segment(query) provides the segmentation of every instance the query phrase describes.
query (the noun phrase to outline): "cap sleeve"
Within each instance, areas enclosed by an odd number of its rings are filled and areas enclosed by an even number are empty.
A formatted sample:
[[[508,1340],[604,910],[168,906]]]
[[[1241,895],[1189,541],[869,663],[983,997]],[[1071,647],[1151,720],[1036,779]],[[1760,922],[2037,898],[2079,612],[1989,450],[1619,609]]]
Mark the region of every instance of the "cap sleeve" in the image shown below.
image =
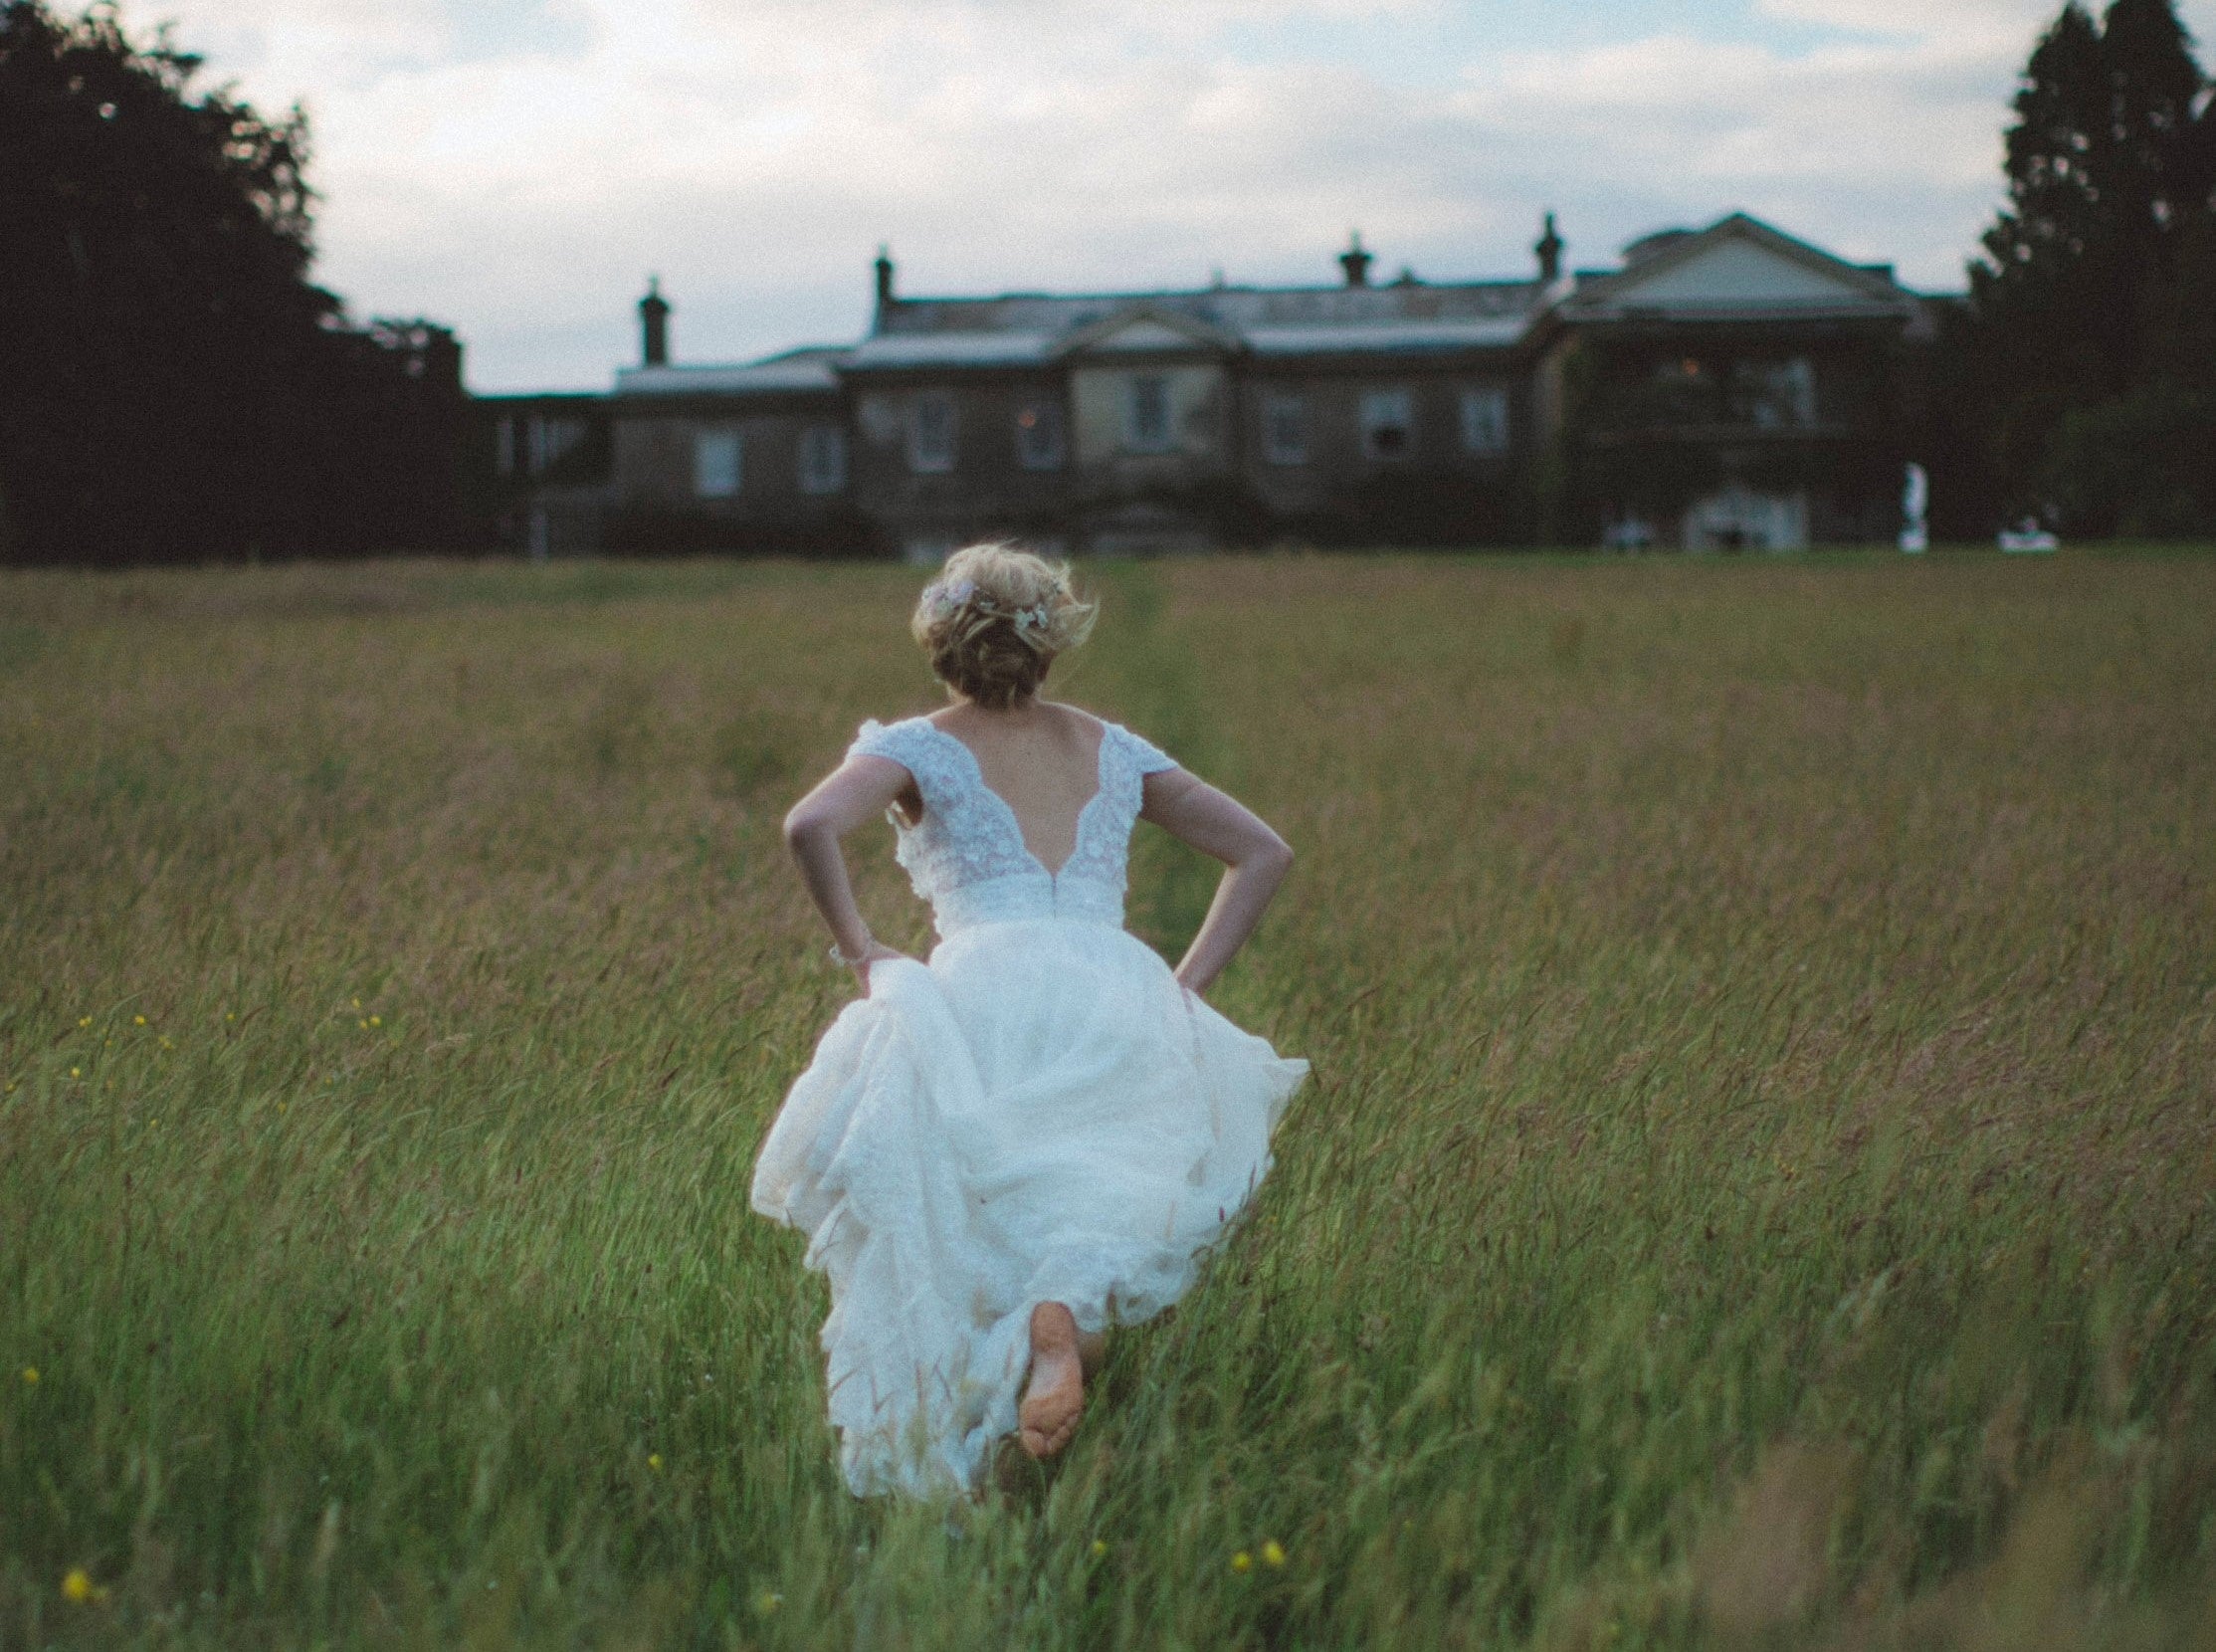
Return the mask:
[[[1173,769],[1180,766],[1175,760],[1155,745],[1120,725],[1111,725],[1134,767],[1141,775]]]
[[[888,758],[907,768],[921,783],[926,770],[933,766],[930,761],[932,748],[916,725],[919,720],[907,719],[886,725],[873,719],[863,722],[846,756],[868,755]]]

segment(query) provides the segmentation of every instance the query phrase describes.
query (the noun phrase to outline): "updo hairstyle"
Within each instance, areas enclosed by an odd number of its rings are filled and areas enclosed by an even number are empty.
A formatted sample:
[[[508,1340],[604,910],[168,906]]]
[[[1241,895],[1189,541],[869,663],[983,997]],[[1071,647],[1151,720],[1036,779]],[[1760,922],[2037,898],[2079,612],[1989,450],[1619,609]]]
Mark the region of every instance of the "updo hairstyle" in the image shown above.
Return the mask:
[[[1036,693],[1057,655],[1084,642],[1093,627],[1098,607],[1075,594],[1069,568],[1003,542],[972,545],[952,553],[938,576],[923,589],[911,620],[910,631],[925,651],[933,673],[954,692],[987,708],[1005,709]]]

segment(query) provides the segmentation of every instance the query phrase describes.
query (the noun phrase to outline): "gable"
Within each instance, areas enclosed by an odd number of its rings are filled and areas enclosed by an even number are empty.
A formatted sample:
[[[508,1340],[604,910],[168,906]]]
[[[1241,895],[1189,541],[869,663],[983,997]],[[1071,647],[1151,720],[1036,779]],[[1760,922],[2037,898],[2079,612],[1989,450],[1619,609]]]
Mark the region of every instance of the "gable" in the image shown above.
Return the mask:
[[[1090,351],[1102,353],[1190,349],[1199,341],[1191,332],[1183,331],[1150,317],[1133,319],[1088,341],[1086,346]]]
[[[1873,300],[1867,286],[1852,279],[1844,269],[1837,276],[1825,271],[1812,260],[1797,258],[1736,235],[1725,235],[1667,260],[1649,276],[1634,268],[1623,276],[1613,297],[1620,303],[1710,306],[1868,304]]]
[[[1236,339],[1199,318],[1153,305],[1131,307],[1080,327],[1063,341],[1061,354],[1118,354],[1213,351],[1236,347]]]

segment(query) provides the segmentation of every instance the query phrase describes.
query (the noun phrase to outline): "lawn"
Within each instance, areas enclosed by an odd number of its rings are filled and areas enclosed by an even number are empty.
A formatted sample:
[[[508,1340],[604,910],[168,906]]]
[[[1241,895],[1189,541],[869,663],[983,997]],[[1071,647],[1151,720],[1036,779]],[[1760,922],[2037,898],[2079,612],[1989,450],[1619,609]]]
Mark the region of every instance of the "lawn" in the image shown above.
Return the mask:
[[[1171,1315],[1118,1335],[1081,1437],[1057,1468],[955,1511],[855,1503],[837,1478],[815,1336],[827,1305],[797,1238],[746,1209],[752,1154],[784,1091],[849,989],[786,863],[778,817],[866,718],[927,709],[933,690],[904,632],[911,569],[751,564],[364,564],[124,575],[0,574],[0,1648],[359,1646],[815,1648],[2206,1647],[2216,1627],[2216,554],[2142,552],[1699,559],[1200,558],[1097,567],[1104,623],[1054,689],[1125,722],[1258,807],[1300,853],[1286,896],[1213,999],[1313,1069],[1254,1211]],[[1132,927],[1172,950],[1205,910],[1213,869],[1142,828]],[[882,830],[849,844],[879,933],[927,942]]]

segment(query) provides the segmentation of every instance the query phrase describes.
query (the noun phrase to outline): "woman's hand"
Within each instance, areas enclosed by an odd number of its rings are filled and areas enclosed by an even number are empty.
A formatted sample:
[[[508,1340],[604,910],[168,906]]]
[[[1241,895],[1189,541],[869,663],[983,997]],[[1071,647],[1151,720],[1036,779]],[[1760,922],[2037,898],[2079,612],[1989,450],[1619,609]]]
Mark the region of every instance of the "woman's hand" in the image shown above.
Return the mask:
[[[915,961],[907,954],[873,938],[861,957],[851,963],[860,984],[862,995],[867,999],[870,989],[870,966],[875,962],[890,959],[902,959],[907,961]]]

